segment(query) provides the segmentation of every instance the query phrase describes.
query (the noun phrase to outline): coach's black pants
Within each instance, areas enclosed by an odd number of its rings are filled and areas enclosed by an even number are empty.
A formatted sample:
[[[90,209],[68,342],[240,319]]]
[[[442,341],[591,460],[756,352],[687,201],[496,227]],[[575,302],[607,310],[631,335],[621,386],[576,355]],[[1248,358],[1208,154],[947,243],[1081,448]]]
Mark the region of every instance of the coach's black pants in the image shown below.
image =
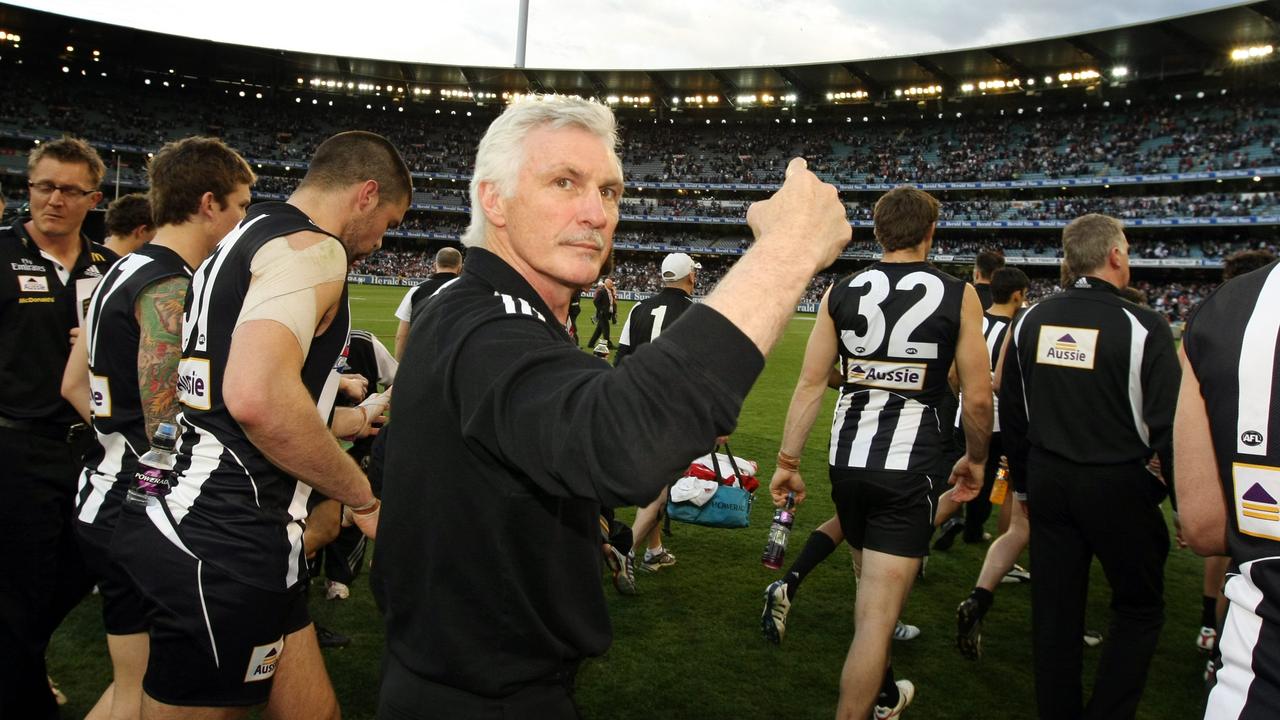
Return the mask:
[[[50,637],[67,613],[85,596],[92,584],[83,563],[74,528],[74,496],[85,443],[0,428],[0,538],[7,565],[0,577],[0,717],[29,719],[58,718],[58,712],[46,678],[45,653]]]
[[[1121,719],[1134,717],[1164,619],[1163,572],[1169,549],[1168,531],[1158,504],[1164,497],[1161,484],[1139,463],[1106,466],[1077,464],[1032,447],[1027,470],[1031,533],[1033,650],[1037,702],[1040,719]],[[1091,560],[1096,554],[1112,590],[1110,628],[1105,640],[1090,702],[1083,707],[1081,682],[1085,609]]]
[[[569,668],[544,682],[533,683],[505,698],[488,698],[426,680],[407,669],[388,653],[384,657],[382,681],[376,718],[380,720],[580,720],[580,715],[573,699],[573,685],[577,668]]]

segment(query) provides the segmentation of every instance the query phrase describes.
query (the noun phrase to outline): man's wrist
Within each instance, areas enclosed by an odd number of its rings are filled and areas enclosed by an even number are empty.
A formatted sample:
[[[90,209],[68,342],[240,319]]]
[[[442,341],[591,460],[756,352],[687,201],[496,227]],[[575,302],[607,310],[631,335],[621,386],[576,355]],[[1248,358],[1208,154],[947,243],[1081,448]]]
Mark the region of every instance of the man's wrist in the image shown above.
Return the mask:
[[[797,472],[799,469],[800,457],[786,453],[779,449],[776,460],[778,468],[791,472]]]
[[[371,494],[371,498],[368,502],[358,505],[350,505],[348,506],[353,513],[363,515],[368,514],[377,508],[379,504],[379,499]]]

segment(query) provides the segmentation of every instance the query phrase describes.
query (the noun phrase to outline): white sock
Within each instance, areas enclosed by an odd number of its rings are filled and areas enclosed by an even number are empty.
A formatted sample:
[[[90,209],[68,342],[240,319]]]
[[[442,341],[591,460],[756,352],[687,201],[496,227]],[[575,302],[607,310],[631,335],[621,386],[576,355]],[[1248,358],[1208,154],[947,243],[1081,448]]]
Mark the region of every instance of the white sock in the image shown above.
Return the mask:
[[[646,549],[644,556],[645,562],[649,562],[654,558],[661,555],[665,552],[665,548],[660,546],[657,550],[650,549]]]

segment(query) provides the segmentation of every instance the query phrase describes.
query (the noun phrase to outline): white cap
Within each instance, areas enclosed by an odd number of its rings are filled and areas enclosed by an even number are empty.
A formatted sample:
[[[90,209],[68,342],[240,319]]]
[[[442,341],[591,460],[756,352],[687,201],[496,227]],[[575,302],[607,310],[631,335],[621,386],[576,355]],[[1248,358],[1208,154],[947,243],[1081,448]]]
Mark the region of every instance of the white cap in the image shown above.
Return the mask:
[[[606,357],[610,355],[610,350],[607,344],[602,341],[597,344],[592,353],[599,357]]]
[[[664,282],[674,282],[682,279],[687,276],[695,269],[701,269],[701,265],[693,260],[690,256],[684,253],[672,253],[665,257],[661,266],[661,277]]]

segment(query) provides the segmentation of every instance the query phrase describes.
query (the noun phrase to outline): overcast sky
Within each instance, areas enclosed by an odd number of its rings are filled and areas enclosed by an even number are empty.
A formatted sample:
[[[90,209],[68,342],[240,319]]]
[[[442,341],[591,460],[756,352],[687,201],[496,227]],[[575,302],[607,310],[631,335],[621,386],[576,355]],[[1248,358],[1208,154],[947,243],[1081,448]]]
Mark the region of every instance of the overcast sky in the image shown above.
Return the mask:
[[[642,68],[723,67],[849,60],[1006,43],[1145,21],[1233,4],[1223,0],[1018,0],[1005,3],[957,0],[592,0],[531,0],[526,63],[527,68]],[[5,0],[14,4],[123,25],[238,44],[340,55],[456,65],[514,66],[519,0],[380,0],[376,2],[329,0],[294,2],[251,0],[119,0]]]

